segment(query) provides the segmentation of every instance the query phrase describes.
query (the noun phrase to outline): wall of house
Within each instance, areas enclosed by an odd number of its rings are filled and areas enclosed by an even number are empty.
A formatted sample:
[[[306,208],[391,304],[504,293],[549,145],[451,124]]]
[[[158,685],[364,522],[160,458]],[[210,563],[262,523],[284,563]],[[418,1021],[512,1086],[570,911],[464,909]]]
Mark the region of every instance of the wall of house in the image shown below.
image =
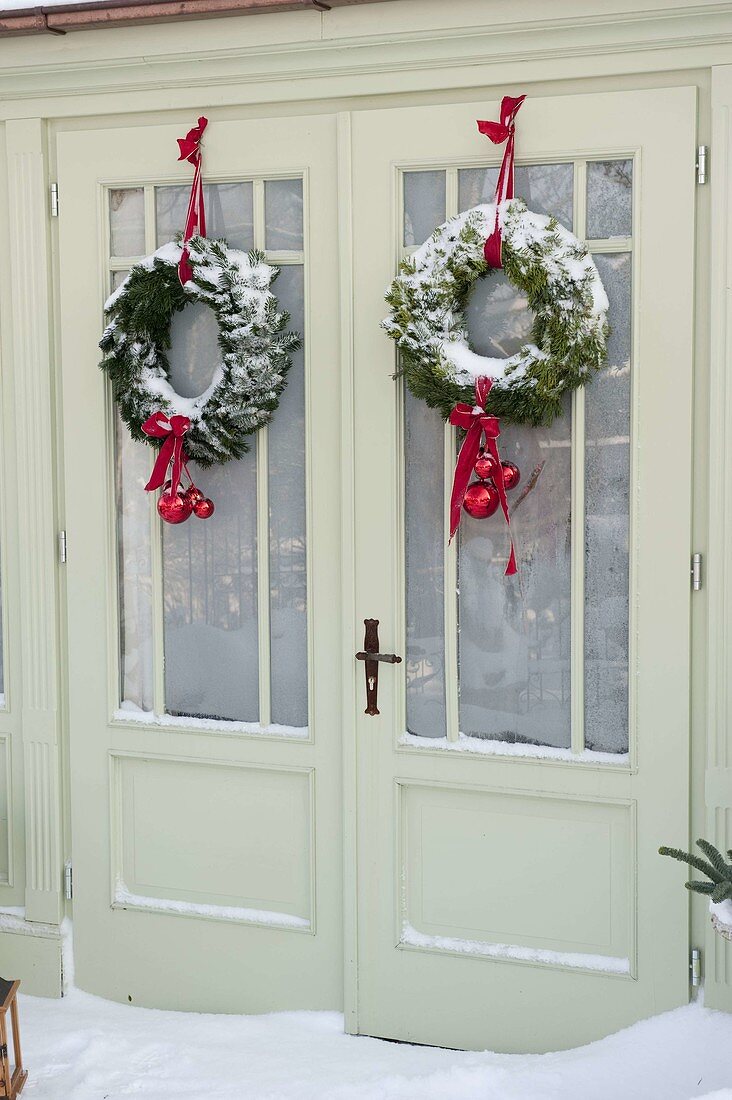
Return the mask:
[[[0,330],[2,433],[0,444],[0,515],[7,706],[0,716],[0,763],[8,767],[9,817],[7,856],[0,845],[0,907],[24,907],[25,922],[0,914],[0,971],[6,938],[36,931],[23,947],[28,987],[51,995],[59,990],[63,862],[70,855],[66,801],[64,669],[64,579],[57,562],[56,533],[63,524],[60,466],[61,435],[75,426],[61,422],[57,388],[57,271],[54,223],[48,218],[48,188],[55,171],[54,136],[67,129],[140,125],[165,117],[183,127],[202,109],[213,119],[364,109],[373,105],[452,102],[522,91],[571,97],[575,92],[695,84],[699,91],[699,143],[711,145],[712,184],[697,189],[694,548],[706,552],[708,585],[693,601],[692,815],[695,837],[717,826],[718,815],[707,816],[703,784],[712,740],[715,768],[725,764],[732,597],[727,579],[728,523],[723,504],[729,496],[725,461],[728,358],[725,327],[728,261],[726,167],[727,116],[732,98],[727,66],[732,66],[732,13],[715,3],[668,0],[659,8],[639,10],[635,0],[612,0],[599,6],[587,0],[516,0],[511,6],[483,0],[392,0],[363,7],[134,27],[0,41]],[[702,944],[708,924],[700,899],[693,907],[693,943]],[[673,430],[669,431],[669,476],[673,476]],[[710,384],[717,418],[710,426]]]

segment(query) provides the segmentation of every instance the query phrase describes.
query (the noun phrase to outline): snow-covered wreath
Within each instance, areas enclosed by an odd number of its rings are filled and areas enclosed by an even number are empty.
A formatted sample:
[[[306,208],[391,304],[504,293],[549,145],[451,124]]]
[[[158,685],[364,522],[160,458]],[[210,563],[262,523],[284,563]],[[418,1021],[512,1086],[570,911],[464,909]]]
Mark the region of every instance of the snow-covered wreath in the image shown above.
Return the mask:
[[[535,317],[531,341],[507,359],[479,356],[470,347],[464,311],[475,281],[491,272],[484,258],[484,246],[496,223],[496,205],[482,204],[446,222],[402,265],[385,298],[392,309],[382,325],[402,353],[402,369],[412,393],[440,411],[446,420],[459,401],[473,405],[476,379],[487,377],[494,379],[485,410],[512,423],[549,424],[561,411],[563,394],[588,382],[605,359],[608,330],[606,319],[608,300],[596,267],[586,247],[554,218],[532,213],[521,200],[512,199],[499,205],[498,220],[502,233],[502,265],[509,282],[524,293]]]
[[[276,409],[291,365],[290,353],[300,346],[300,336],[286,330],[289,314],[280,310],[270,288],[280,270],[265,263],[261,251],[245,252],[229,249],[224,242],[195,236],[186,243],[193,276],[182,286],[177,271],[183,248],[170,242],[136,265],[104,306],[109,322],[99,346],[105,355],[100,365],[110,378],[123,419],[134,439],[159,444],[142,431],[142,425],[156,412],[191,418],[185,438],[185,452],[203,467],[241,457],[248,449],[250,435],[267,423]],[[218,324],[219,363],[205,392],[194,398],[181,397],[171,385],[168,357],[172,316],[191,302],[200,302],[212,308]]]

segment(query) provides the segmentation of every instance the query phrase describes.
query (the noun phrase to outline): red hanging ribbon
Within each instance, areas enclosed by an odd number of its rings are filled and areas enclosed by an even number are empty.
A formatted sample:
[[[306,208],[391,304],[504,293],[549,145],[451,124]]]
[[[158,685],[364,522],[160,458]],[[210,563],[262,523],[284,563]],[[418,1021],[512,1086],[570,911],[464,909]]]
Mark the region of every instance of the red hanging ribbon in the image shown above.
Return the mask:
[[[485,413],[485,404],[493,384],[493,378],[484,376],[477,379],[475,385],[475,405],[471,407],[464,403],[458,403],[449,415],[450,423],[464,429],[466,434],[459,453],[455,469],[450,506],[450,541],[454,536],[460,523],[463,501],[477,459],[483,446],[488,450],[495,463],[494,481],[510,536],[510,517],[497,441],[500,431],[499,418]],[[504,575],[509,576],[518,573],[513,541],[511,537],[509,558]]]
[[[193,235],[206,236],[206,226],[202,177],[202,155],[200,143],[208,122],[202,115],[198,120],[198,125],[189,130],[184,138],[177,139],[180,151],[179,161],[186,160],[194,166],[194,175],[183,235],[183,250],[178,266],[179,278],[182,286],[193,277],[189,261],[189,252],[186,245]]]
[[[170,495],[174,497],[178,491],[183,465],[187,462],[183,449],[183,437],[190,427],[190,418],[180,415],[174,415],[169,418],[165,413],[159,411],[149,417],[142,425],[142,430],[146,435],[164,440],[160,448],[149,480],[145,487],[146,491],[152,491],[164,485],[169,468],[172,464]]]
[[[499,224],[499,204],[514,197],[514,159],[515,137],[515,118],[526,97],[522,95],[518,97],[504,96],[501,105],[499,122],[477,120],[479,132],[488,137],[495,145],[507,142],[498,178],[495,195],[496,211],[494,228],[484,244],[484,254],[486,262],[492,268],[502,268],[501,255],[502,236]]]

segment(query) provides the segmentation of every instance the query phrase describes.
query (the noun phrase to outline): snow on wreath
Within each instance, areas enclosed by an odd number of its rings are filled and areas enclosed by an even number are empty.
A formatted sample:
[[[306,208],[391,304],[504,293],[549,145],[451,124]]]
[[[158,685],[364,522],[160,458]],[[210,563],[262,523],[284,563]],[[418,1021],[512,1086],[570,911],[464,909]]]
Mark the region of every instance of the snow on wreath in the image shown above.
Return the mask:
[[[404,260],[385,297],[391,310],[382,325],[402,353],[401,369],[413,394],[439,410],[446,421],[459,402],[473,405],[476,380],[487,377],[493,380],[485,411],[513,423],[548,424],[561,412],[563,394],[589,382],[593,373],[602,366],[606,355],[608,299],[595,265],[585,246],[553,217],[532,213],[519,198],[498,203],[479,205],[442,224],[412,256]],[[507,359],[480,356],[470,348],[464,312],[474,282],[492,272],[484,255],[485,243],[497,223],[502,233],[501,264],[510,283],[525,294],[534,318],[532,340]]]
[[[228,248],[224,241],[195,236],[186,242],[192,275],[182,286],[178,272],[183,247],[171,242],[134,266],[121,286],[110,297],[104,306],[109,323],[99,344],[105,356],[100,365],[112,381],[115,399],[133,439],[155,444],[141,427],[155,412],[191,419],[185,438],[185,453],[204,467],[240,458],[249,448],[249,437],[269,421],[277,408],[291,362],[291,353],[301,345],[300,335],[287,330],[289,314],[279,309],[271,287],[280,270],[266,263],[263,253],[255,250],[248,253]],[[168,352],[171,345],[171,322],[174,314],[193,301],[210,306],[217,320],[220,358],[208,388],[196,398],[181,397],[171,385]]]

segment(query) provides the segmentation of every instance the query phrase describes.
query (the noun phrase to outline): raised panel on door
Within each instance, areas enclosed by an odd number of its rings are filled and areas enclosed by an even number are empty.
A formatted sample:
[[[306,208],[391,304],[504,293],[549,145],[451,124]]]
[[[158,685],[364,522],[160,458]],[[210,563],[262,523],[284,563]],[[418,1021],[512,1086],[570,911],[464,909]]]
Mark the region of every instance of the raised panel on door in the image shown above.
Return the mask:
[[[82,988],[124,1001],[196,1010],[247,1011],[338,1006],[342,999],[339,694],[330,674],[341,650],[330,594],[338,567],[337,430],[337,326],[333,318],[336,260],[335,121],[332,117],[222,122],[212,116],[205,138],[204,175],[209,234],[241,250],[259,249],[281,270],[272,290],[302,336],[277,413],[242,459],[191,474],[217,506],[210,520],[163,525],[145,488],[153,451],[129,438],[98,365],[103,303],[135,262],[173,238],[183,225],[190,186],[190,167],[176,166],[176,138],[185,126],[157,122],[139,128],[60,133],[58,143],[61,190],[67,197],[60,220],[62,348],[67,532],[72,824],[76,977]],[[178,393],[189,398],[206,390],[217,363],[216,327],[210,311],[194,303],[175,316],[171,328],[171,380]]]
[[[355,325],[356,451],[368,444],[369,468],[357,465],[356,614],[381,619],[382,648],[404,654],[404,665],[380,673],[380,717],[358,721],[358,1032],[450,1046],[526,1052],[578,1045],[687,999],[687,901],[656,854],[664,835],[686,836],[688,797],[688,715],[691,347],[693,271],[695,91],[681,90],[528,99],[518,119],[516,191],[536,212],[551,213],[588,243],[611,301],[607,365],[548,428],[502,426],[501,456],[519,463],[523,482],[510,498],[520,574],[504,578],[509,543],[502,519],[463,519],[459,536],[448,549],[446,519],[457,441],[451,428],[393,378],[395,362],[390,342],[373,337],[386,308],[381,298],[399,263],[448,217],[493,197],[500,155],[476,131],[475,119],[497,117],[496,102],[363,113],[353,118],[355,284],[360,290]],[[476,284],[467,311],[472,344],[483,355],[511,355],[529,333],[532,317],[500,272]],[[666,457],[669,422],[680,476],[669,481]]]

